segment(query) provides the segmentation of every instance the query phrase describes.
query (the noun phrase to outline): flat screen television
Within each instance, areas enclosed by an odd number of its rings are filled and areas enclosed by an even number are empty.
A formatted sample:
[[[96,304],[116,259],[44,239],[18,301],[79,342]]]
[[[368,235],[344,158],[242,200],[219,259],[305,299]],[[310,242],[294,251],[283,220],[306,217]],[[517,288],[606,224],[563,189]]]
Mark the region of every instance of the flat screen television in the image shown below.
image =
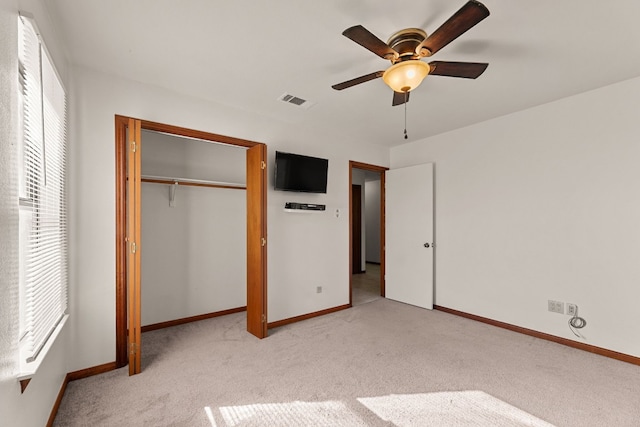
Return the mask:
[[[326,193],[327,185],[328,159],[319,158],[295,154],[276,151],[275,162],[275,181],[274,190],[315,193]]]

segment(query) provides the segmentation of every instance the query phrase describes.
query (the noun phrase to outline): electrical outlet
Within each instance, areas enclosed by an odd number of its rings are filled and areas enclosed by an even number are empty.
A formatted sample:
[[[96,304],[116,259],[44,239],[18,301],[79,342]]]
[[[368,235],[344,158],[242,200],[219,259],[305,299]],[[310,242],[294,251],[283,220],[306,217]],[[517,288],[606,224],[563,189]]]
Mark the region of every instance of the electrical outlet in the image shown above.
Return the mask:
[[[322,286],[317,286],[316,291],[318,293],[322,293]]]
[[[559,301],[552,300],[548,300],[548,311],[558,313],[560,314],[564,314],[564,303]]]
[[[577,314],[577,305],[575,304],[567,303],[567,309],[566,313],[567,315],[576,316]]]

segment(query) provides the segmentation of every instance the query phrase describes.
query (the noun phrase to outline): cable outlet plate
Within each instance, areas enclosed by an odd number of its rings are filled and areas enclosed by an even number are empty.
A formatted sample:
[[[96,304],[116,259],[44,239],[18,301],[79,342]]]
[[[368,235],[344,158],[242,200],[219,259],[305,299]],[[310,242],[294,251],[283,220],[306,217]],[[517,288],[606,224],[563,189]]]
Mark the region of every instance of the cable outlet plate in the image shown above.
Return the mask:
[[[560,314],[564,314],[564,303],[559,301],[552,300],[548,300],[548,311],[558,313]]]

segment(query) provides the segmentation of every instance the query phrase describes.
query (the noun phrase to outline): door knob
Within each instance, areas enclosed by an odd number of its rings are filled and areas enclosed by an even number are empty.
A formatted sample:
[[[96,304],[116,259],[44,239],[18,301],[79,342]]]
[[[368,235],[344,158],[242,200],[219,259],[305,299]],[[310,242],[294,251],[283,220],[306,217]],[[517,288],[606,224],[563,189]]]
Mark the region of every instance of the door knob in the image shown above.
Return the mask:
[[[424,245],[422,245],[426,248],[429,248],[430,246],[430,244],[428,243],[424,243]]]

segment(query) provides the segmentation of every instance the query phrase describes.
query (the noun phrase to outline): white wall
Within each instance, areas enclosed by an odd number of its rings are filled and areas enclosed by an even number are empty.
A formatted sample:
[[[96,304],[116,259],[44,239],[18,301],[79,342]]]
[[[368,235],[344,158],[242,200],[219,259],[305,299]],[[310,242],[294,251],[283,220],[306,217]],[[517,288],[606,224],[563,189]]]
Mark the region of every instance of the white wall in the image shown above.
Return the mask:
[[[142,285],[142,326],[245,306],[246,302],[246,190],[187,186],[179,186],[175,191],[174,207],[169,207],[169,185],[142,182]],[[173,137],[153,132],[142,132],[142,175],[148,175],[245,184],[246,149],[242,148]]]
[[[268,144],[268,321],[274,321],[347,304],[349,299],[348,207],[349,159],[384,166],[388,164],[388,148],[367,146],[294,123],[281,123],[243,111],[181,95],[152,86],[121,79],[83,68],[75,68],[73,72],[72,127],[71,137],[72,147],[71,168],[74,185],[71,195],[74,213],[72,251],[73,280],[71,284],[72,310],[76,315],[71,325],[72,345],[82,347],[83,351],[75,353],[71,361],[72,369],[81,369],[115,360],[115,192],[114,115],[118,114],[262,142]],[[328,194],[310,194],[273,191],[273,163],[276,150],[329,158]],[[327,204],[327,212],[290,213],[283,210],[286,201]],[[323,293],[316,294],[316,286],[323,286]],[[292,106],[276,104],[278,108],[296,108]],[[341,215],[336,219],[335,209],[340,209]],[[311,108],[305,114],[314,114]]]
[[[18,121],[18,85],[17,28],[18,10],[30,12],[36,20],[62,79],[66,81],[66,62],[42,3],[36,0],[27,1],[3,0],[0,5],[0,130],[0,216],[0,424],[8,426],[40,426],[45,425],[68,369],[66,359],[70,353],[67,346],[68,328],[62,330],[24,394],[20,394],[20,387],[16,377],[18,370],[18,247],[17,171]]]
[[[366,246],[365,254],[366,258],[366,262],[380,263],[380,202],[380,179],[373,181],[366,181],[364,188],[364,192],[366,195],[364,212],[365,212]]]
[[[242,147],[213,143],[143,130],[141,136],[144,143],[142,161],[142,174],[148,175],[166,176],[243,184],[246,182],[246,149]]]
[[[567,325],[568,316],[547,312],[547,299],[579,304],[579,314],[589,322],[583,330],[585,343],[640,357],[640,311],[636,308],[640,297],[640,200],[637,195],[640,184],[640,119],[640,77],[586,93],[392,149],[390,165],[394,168],[429,162],[435,162],[435,221],[436,257],[435,298],[436,304],[575,340]]]

